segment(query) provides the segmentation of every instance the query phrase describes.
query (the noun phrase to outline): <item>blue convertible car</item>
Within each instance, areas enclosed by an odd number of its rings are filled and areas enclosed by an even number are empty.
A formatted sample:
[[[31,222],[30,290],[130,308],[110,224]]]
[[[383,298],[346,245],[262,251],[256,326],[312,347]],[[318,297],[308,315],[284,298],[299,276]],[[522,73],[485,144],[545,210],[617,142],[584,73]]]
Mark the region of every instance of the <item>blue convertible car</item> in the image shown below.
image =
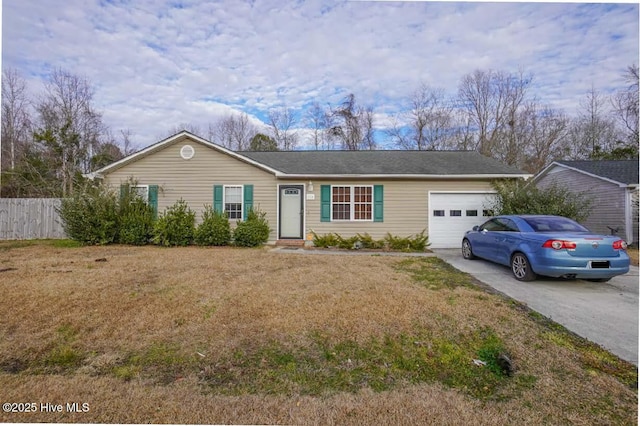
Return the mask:
[[[462,254],[465,259],[481,258],[504,265],[510,266],[515,278],[521,281],[532,281],[539,275],[554,277],[577,278],[602,282],[606,282],[615,276],[627,273],[629,269],[629,258],[626,252],[626,242],[618,237],[595,234],[576,222],[565,217],[537,215],[506,215],[494,217],[465,233],[462,242]]]

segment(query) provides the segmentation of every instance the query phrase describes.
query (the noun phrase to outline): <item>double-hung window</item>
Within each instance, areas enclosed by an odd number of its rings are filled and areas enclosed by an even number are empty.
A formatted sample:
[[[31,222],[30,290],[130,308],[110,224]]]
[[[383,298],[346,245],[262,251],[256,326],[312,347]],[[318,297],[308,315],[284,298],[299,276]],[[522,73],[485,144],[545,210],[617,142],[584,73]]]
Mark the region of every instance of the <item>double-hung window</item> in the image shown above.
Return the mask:
[[[243,217],[242,213],[243,201],[243,186],[224,186],[224,211],[228,216],[229,219],[242,219]]]
[[[240,185],[236,184],[231,185],[215,184],[213,187],[213,208],[216,212],[225,213],[229,219],[238,220],[246,220],[246,217],[253,207],[253,184],[244,184]]]
[[[373,186],[332,186],[331,202],[332,220],[337,221],[343,220],[346,221],[372,221],[373,205]]]
[[[143,200],[147,202],[148,202],[149,198],[149,186],[147,185],[138,185],[136,186],[130,186],[130,190],[132,194],[135,194]]]
[[[120,187],[120,195],[121,199],[126,196],[136,196],[148,203],[153,209],[154,217],[157,215],[158,207],[158,195],[159,189],[158,185],[136,185],[122,184]]]

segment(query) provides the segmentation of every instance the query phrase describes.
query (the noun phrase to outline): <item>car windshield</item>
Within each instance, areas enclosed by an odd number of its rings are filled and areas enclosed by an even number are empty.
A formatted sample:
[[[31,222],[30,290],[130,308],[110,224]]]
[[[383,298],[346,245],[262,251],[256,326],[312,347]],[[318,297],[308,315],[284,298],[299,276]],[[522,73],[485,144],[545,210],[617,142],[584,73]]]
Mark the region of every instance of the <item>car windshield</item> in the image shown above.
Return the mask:
[[[535,232],[589,232],[589,230],[581,225],[569,219],[561,217],[527,217],[523,220],[526,222],[532,227]]]

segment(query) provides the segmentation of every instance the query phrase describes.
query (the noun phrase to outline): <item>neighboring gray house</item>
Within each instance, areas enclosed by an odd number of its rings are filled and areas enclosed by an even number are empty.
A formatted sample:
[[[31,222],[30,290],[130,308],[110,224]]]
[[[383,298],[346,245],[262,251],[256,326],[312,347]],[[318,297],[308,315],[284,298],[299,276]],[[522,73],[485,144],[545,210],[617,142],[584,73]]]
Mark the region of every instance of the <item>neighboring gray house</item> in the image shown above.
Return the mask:
[[[592,201],[590,216],[582,223],[592,231],[604,234],[611,234],[610,228],[617,229],[617,234],[629,243],[638,243],[639,160],[595,160],[573,161],[555,161],[533,177],[533,182],[539,187],[545,187],[553,183],[561,185],[576,193],[586,193]]]

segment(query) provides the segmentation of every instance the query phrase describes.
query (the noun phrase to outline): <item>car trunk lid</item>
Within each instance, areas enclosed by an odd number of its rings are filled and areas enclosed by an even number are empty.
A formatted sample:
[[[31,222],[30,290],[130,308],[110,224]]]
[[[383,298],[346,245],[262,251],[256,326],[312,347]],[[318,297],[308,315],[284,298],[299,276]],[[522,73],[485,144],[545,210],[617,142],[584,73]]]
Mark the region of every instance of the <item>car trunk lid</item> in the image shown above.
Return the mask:
[[[570,255],[578,257],[596,258],[607,257],[619,257],[619,250],[613,248],[613,243],[621,239],[619,237],[611,236],[605,236],[594,234],[587,234],[577,233],[573,235],[568,235],[565,233],[560,234],[549,234],[548,239],[554,239],[573,242],[577,245],[575,249],[567,249],[567,251]]]

